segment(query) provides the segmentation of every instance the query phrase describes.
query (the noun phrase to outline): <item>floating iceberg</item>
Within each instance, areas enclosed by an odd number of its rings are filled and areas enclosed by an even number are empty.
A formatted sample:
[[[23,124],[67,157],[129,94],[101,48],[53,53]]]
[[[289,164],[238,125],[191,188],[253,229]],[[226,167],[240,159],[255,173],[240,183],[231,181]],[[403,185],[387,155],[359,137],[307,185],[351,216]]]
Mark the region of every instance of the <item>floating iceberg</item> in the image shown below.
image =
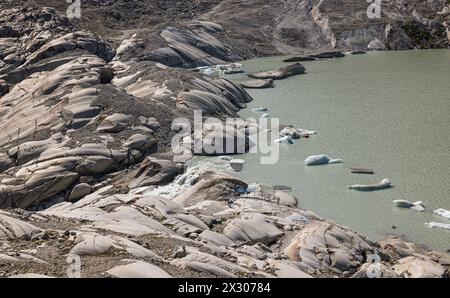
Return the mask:
[[[412,207],[412,203],[408,201],[404,200],[394,200],[393,202],[397,207],[402,208],[410,208]]]
[[[437,209],[433,211],[434,214],[445,218],[448,219],[450,219],[450,211],[443,209]]]
[[[299,128],[295,128],[291,126],[287,126],[289,127],[286,127],[280,131],[280,135],[281,137],[288,136],[292,138],[293,139],[308,138],[318,133],[315,131],[308,130]]]
[[[251,110],[254,112],[266,112],[269,110],[265,107],[258,107],[260,108],[255,108]]]
[[[450,224],[441,223],[433,222],[432,222],[424,224],[429,228],[432,229],[436,228],[441,229],[445,229],[450,230]]]
[[[243,167],[246,162],[244,160],[240,159],[234,159],[229,162],[230,167],[235,171],[238,172],[242,171]]]
[[[347,187],[350,189],[360,191],[373,191],[385,189],[393,187],[392,186],[392,184],[390,180],[388,179],[383,179],[379,184],[369,185],[352,185]]]
[[[411,207],[411,209],[413,209],[420,212],[424,212],[425,210],[425,206],[423,202],[421,201],[417,201],[419,202],[414,202]]]
[[[397,207],[402,208],[413,209],[420,212],[424,212],[425,210],[425,206],[423,202],[421,201],[419,201],[412,203],[408,201],[404,200],[394,200],[393,203],[396,204]]]
[[[246,72],[242,69],[242,64],[236,63],[230,63],[232,64],[219,65],[209,66],[205,66],[197,67],[196,70],[202,74],[210,76],[210,75],[217,74],[234,74]]]
[[[196,68],[201,74],[211,76],[209,75],[213,75],[215,73],[212,67],[206,66],[202,66],[204,67],[198,67]]]
[[[288,144],[294,144],[294,142],[292,138],[288,136],[284,136],[286,137],[283,137],[274,141],[275,143]]]
[[[343,160],[341,159],[332,159],[326,155],[315,155],[308,157],[305,161],[305,165],[308,166],[322,165],[331,164],[343,163]]]

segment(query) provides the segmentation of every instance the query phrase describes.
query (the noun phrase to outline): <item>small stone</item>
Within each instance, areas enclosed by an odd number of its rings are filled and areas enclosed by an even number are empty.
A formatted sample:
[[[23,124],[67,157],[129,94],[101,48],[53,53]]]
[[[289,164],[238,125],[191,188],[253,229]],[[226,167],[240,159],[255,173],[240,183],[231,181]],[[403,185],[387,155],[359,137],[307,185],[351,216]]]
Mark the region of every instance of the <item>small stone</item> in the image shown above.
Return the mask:
[[[237,172],[241,172],[245,163],[247,163],[243,160],[239,159],[234,159],[229,162],[230,166],[233,170]]]
[[[172,255],[173,258],[182,258],[186,256],[187,254],[185,247],[186,246],[183,246],[181,247],[175,251]]]
[[[292,231],[293,229],[294,228],[290,225],[285,225],[284,228],[285,231]]]
[[[41,238],[42,240],[46,240],[50,239],[50,235],[45,231],[42,235]]]
[[[191,239],[193,239],[193,240],[198,238],[199,236],[199,234],[197,233],[192,233],[187,236]]]
[[[30,241],[31,240],[31,236],[27,234],[23,234],[25,235],[21,235],[23,236],[19,238],[22,240],[25,241]]]

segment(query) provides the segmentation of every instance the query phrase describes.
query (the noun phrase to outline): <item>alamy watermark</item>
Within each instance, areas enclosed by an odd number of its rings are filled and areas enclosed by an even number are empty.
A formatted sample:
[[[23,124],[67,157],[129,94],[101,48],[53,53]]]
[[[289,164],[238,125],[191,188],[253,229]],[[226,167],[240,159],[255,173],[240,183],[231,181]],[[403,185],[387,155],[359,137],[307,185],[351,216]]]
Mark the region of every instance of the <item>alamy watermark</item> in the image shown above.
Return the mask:
[[[68,265],[66,272],[68,278],[81,278],[81,259],[79,255],[69,253],[69,254],[66,259],[66,262]]]
[[[70,5],[67,9],[66,13],[68,18],[70,19],[77,18],[81,18],[81,0],[66,0],[67,3],[70,3]]]
[[[377,19],[381,18],[381,10],[382,0],[365,0],[369,3],[370,3],[369,7],[367,9],[367,17],[370,19]]]
[[[279,139],[279,119],[275,118],[266,118],[262,117],[258,119],[249,118],[245,120],[238,118],[228,118],[224,121],[213,117],[203,118],[202,110],[195,110],[194,115],[193,128],[192,121],[186,118],[178,118],[173,121],[172,126],[172,130],[177,132],[171,141],[172,151],[176,153],[181,153],[188,150],[195,154],[214,155],[223,155],[253,153],[258,153],[262,155],[260,160],[261,164],[274,164],[278,162],[279,158],[279,144],[276,139]]]
[[[379,278],[383,277],[383,272],[381,258],[379,255],[375,254],[371,254],[367,256],[367,263],[369,263],[369,265],[366,271],[366,276],[369,278]]]
[[[369,19],[377,19],[381,18],[381,12],[382,0],[366,0],[366,2],[370,4],[368,7],[366,12]],[[68,8],[66,13],[68,18],[70,19],[77,18],[81,18],[81,0],[65,0],[66,2],[70,4]],[[310,1],[308,5],[308,10],[311,10],[312,4]]]

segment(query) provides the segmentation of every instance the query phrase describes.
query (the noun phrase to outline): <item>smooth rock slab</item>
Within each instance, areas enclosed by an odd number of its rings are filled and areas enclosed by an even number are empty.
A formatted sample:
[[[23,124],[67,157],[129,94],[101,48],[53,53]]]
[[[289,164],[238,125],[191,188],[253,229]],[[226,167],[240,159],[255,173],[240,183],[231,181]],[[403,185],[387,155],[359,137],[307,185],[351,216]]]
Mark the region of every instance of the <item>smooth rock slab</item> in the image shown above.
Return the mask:
[[[175,218],[171,218],[164,220],[162,223],[166,226],[170,226],[177,234],[181,236],[186,237],[191,234],[197,234],[203,231],[203,230],[193,225],[187,223],[181,220],[179,220]]]
[[[181,214],[186,212],[182,207],[171,200],[165,198],[160,196],[154,195],[146,195],[145,197],[138,199],[135,203],[136,206],[147,207],[154,207],[160,211],[162,215],[166,216],[176,214]]]
[[[275,274],[280,278],[313,278],[312,276],[302,271],[294,265],[282,263],[283,262],[274,262],[276,263],[272,265],[275,269]]]
[[[285,192],[281,191],[275,191],[274,194],[276,201],[278,204],[286,206],[293,207],[297,206],[297,198]]]
[[[228,201],[229,198],[236,195],[236,188],[239,187],[247,188],[248,184],[238,179],[232,177],[223,173],[209,171],[204,173],[199,177],[198,182],[184,191],[174,198],[174,202],[184,206],[191,206],[197,203],[214,200],[217,201]]]
[[[412,257],[407,257],[400,260],[393,266],[393,269],[399,276],[413,278],[442,278],[445,273],[445,268],[442,266],[430,260],[427,260],[411,256]]]
[[[183,262],[181,266],[184,268],[189,269],[196,271],[210,274],[220,278],[236,278],[238,277],[234,274],[226,270],[214,265],[200,262],[192,261],[185,261],[187,262]]]
[[[324,165],[331,164],[343,163],[343,160],[341,159],[333,159],[326,155],[320,154],[322,155],[317,155],[309,156],[305,161],[305,165],[308,166]]]
[[[89,184],[83,183],[82,183],[75,186],[69,196],[69,198],[68,200],[72,202],[83,198],[88,195],[92,192],[92,188]]]
[[[118,207],[113,212],[90,218],[94,221],[93,226],[99,229],[104,229],[123,234],[136,236],[137,237],[149,234],[173,234],[173,232],[168,228],[164,226],[159,222],[149,217],[130,207]]]
[[[0,240],[15,239],[21,238],[26,235],[30,238],[34,235],[40,233],[42,230],[30,224],[20,220],[0,214]]]
[[[150,142],[150,138],[147,136],[139,134],[136,134],[132,136],[124,143],[124,147],[126,147],[132,149],[140,149]]]
[[[176,214],[174,217],[179,220],[203,230],[209,230],[209,227],[201,220],[195,216],[191,214]]]
[[[21,261],[19,259],[5,254],[1,254],[0,252],[0,261],[5,262],[12,263]]]
[[[235,244],[231,239],[224,235],[213,231],[208,230],[204,230],[199,236],[199,240],[214,244],[218,246],[231,246],[229,247],[235,246]]]
[[[71,249],[70,254],[73,254],[81,256],[92,255],[98,255],[102,254],[106,252],[113,247],[113,242],[107,237],[95,234],[85,234],[80,236],[81,240],[82,241],[77,244]]]
[[[127,127],[129,122],[133,119],[133,116],[120,113],[115,113],[110,116],[104,119],[97,129],[97,131],[102,132],[109,132],[114,133],[119,132],[123,130]]]
[[[222,258],[206,253],[200,251],[195,248],[191,247],[186,247],[188,255],[181,259],[177,260],[177,266],[183,267],[187,264],[194,262],[202,263],[208,266],[215,266],[227,271],[228,272],[234,274],[250,274],[250,271],[234,263],[228,261]]]
[[[274,87],[273,80],[271,79],[267,79],[269,80],[252,80],[244,81],[240,82],[240,84],[243,88],[254,89],[259,89],[270,88]]]
[[[253,243],[258,243],[269,244],[284,234],[276,226],[266,221],[264,216],[260,214],[252,214],[246,219],[234,219],[230,221],[224,229],[224,235],[226,236],[236,243],[244,244]]]
[[[105,272],[114,277],[121,278],[171,278],[173,277],[160,268],[156,266],[142,261],[137,262],[126,265],[118,266],[111,269]]]

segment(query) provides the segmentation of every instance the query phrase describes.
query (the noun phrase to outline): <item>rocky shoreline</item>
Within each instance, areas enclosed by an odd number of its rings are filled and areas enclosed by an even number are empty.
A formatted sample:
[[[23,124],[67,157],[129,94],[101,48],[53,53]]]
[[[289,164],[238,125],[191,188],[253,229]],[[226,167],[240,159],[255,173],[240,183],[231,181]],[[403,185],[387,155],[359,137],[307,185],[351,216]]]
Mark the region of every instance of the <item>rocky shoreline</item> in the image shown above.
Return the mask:
[[[106,186],[74,203],[67,202],[55,205],[43,211],[31,212],[20,209],[9,209],[0,212],[2,251],[0,255],[0,274],[5,277],[17,276],[22,277],[42,276],[65,277],[72,265],[71,260],[78,256],[81,261],[81,277],[280,277],[284,278],[341,277],[368,278],[371,255],[379,256],[377,277],[412,277],[416,278],[437,277],[448,277],[450,259],[448,255],[428,250],[397,237],[390,237],[378,242],[373,242],[343,226],[321,218],[310,211],[297,208],[297,199],[288,193],[281,191],[266,192],[256,185],[252,185],[253,192],[239,195],[236,191],[237,187],[249,188],[248,184],[224,173],[193,166],[171,184],[157,188],[149,187],[134,189],[126,194],[108,194],[114,186]]]
[[[267,44],[260,44],[253,50],[248,49],[228,25],[226,0],[203,14],[202,21],[185,20],[144,34],[126,34],[112,41],[75,26],[53,8],[28,7],[5,9],[0,14],[0,209],[0,277],[9,277],[324,277],[367,277],[372,258],[376,255],[377,277],[449,277],[449,254],[431,251],[394,236],[376,243],[341,226],[298,207],[297,199],[286,192],[278,190],[268,191],[212,169],[186,166],[192,155],[190,151],[170,152],[173,120],[181,117],[192,119],[194,110],[202,110],[206,117],[226,118],[235,116],[253,99],[242,87],[218,76],[206,76],[185,68],[225,63],[255,56],[282,53]],[[294,64],[278,71],[260,74],[258,78],[279,79],[304,72],[303,66]],[[224,144],[228,138],[247,138],[248,123],[243,123],[236,135],[224,135]],[[201,133],[209,136],[211,132],[207,126]]]

